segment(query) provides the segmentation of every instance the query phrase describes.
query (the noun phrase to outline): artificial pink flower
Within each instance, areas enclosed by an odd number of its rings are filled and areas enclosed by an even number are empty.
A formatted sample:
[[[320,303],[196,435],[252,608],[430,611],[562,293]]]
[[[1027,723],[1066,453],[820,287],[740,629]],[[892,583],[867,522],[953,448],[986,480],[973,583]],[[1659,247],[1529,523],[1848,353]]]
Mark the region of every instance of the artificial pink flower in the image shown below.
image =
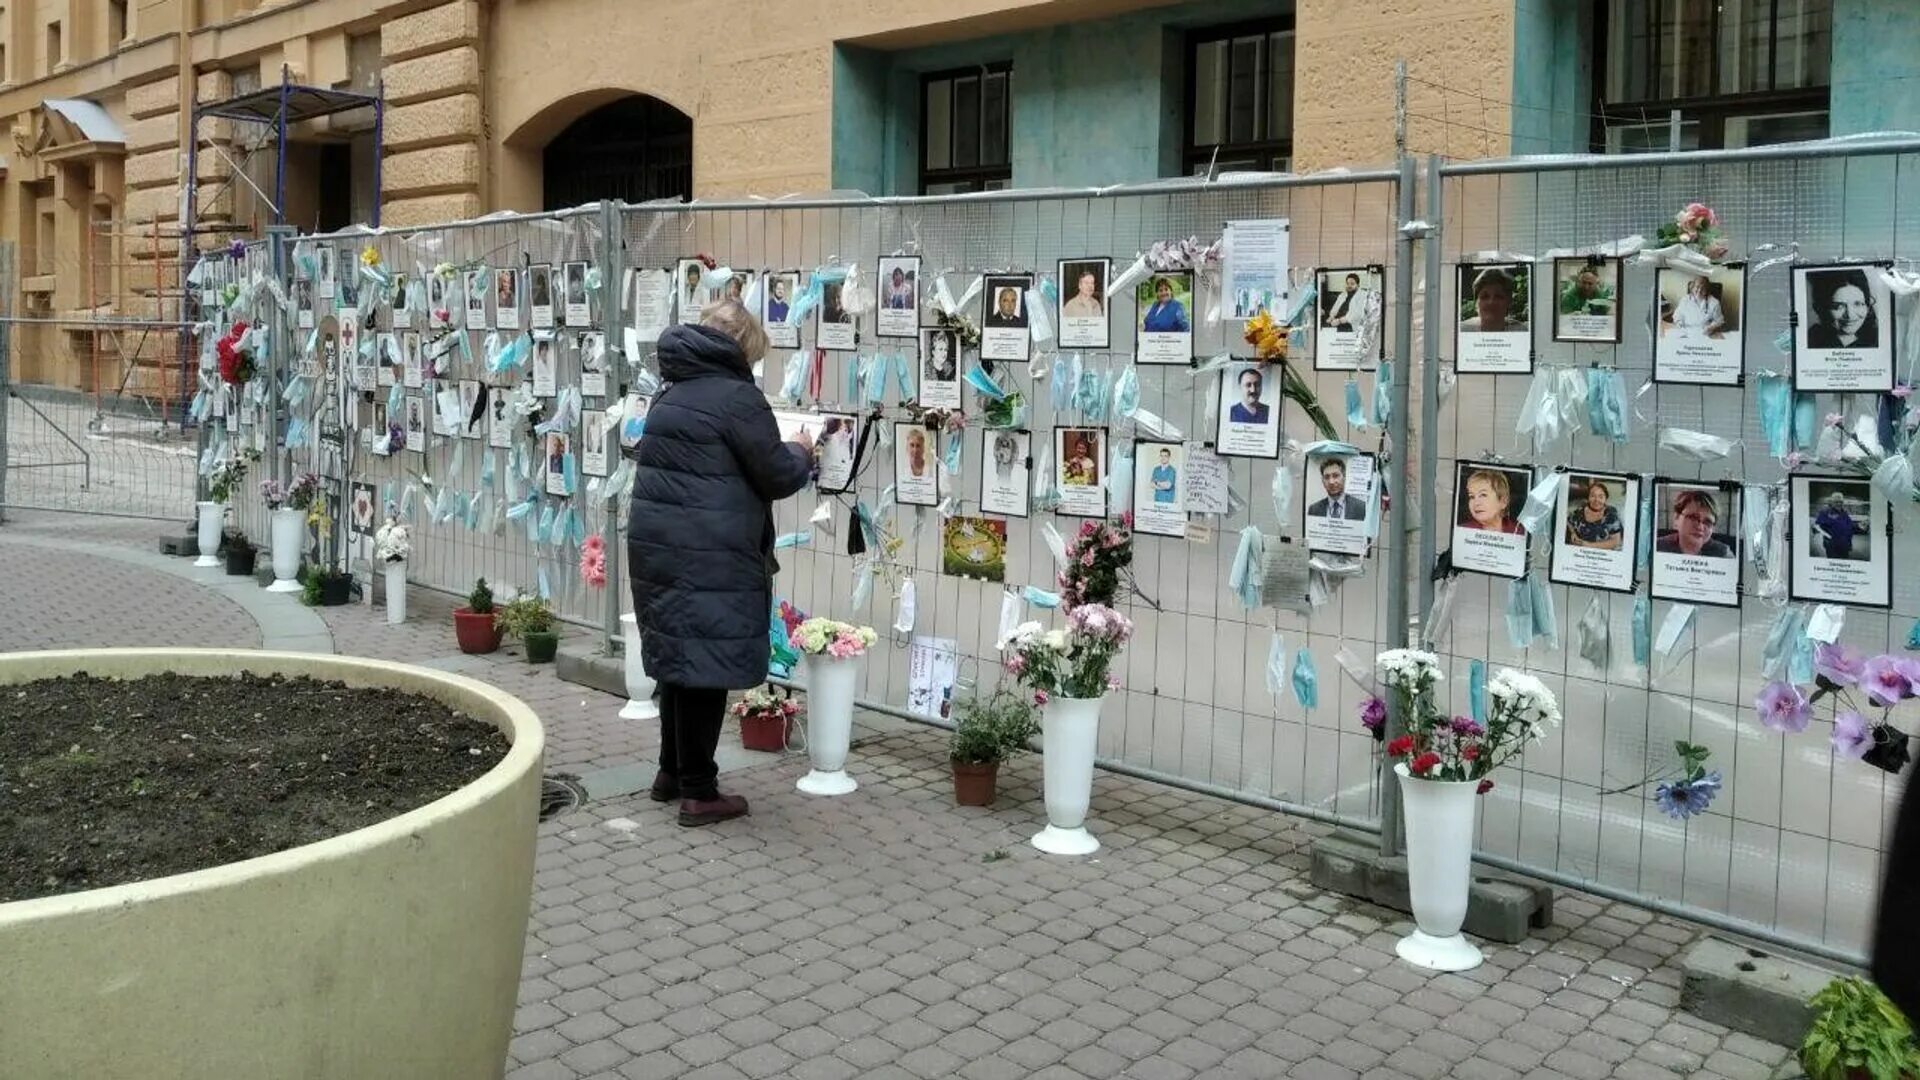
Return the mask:
[[[1867,660],[1862,671],[1859,684],[1869,698],[1878,705],[1891,707],[1913,694],[1913,689],[1906,676],[1900,669],[1899,658],[1891,655],[1878,655]]]
[[[1837,755],[1858,761],[1874,745],[1874,739],[1870,722],[1857,711],[1849,710],[1836,715],[1830,740]]]
[[[1805,463],[1805,456],[1800,450],[1793,450],[1787,454],[1783,461],[1785,467],[1790,470],[1796,469]]]
[[[1036,705],[1045,706],[1049,700],[1049,696],[1046,691],[1037,689],[1034,692],[1034,701]]]
[[[1755,704],[1761,722],[1770,729],[1790,733],[1797,733],[1804,730],[1811,718],[1811,707],[1805,695],[1790,682],[1776,681],[1767,685],[1756,699]]]
[[[592,588],[603,588],[606,583],[606,567],[604,539],[598,534],[589,536],[582,544],[579,567],[582,580]]]

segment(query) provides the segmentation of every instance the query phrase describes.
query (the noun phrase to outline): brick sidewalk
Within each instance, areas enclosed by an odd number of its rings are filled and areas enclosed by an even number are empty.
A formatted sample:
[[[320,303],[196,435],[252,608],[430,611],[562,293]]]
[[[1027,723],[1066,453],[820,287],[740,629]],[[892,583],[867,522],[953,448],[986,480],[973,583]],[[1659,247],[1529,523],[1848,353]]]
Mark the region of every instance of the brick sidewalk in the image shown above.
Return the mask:
[[[1403,916],[1310,887],[1307,850],[1318,828],[1260,810],[1117,776],[1097,777],[1093,826],[1107,847],[1089,860],[1044,858],[1024,842],[1042,822],[1037,758],[1014,764],[991,811],[953,807],[942,734],[918,728],[862,742],[849,765],[862,790],[844,799],[809,799],[792,790],[803,763],[773,756],[722,781],[754,802],[749,820],[685,831],[645,797],[594,804],[542,825],[533,921],[509,1075],[516,1080],[775,1077],[1159,1077],[1755,1078],[1797,1075],[1784,1050],[1680,1013],[1676,957],[1699,931],[1633,907],[1562,894],[1555,926],[1520,946],[1488,946],[1489,964],[1470,974],[1432,977],[1396,961],[1392,942],[1411,927]],[[7,541],[55,536],[149,551],[160,526],[25,514],[0,529],[0,602],[32,617],[0,624],[0,650],[87,644],[255,645],[260,633],[237,606],[167,572]],[[549,728],[549,768],[582,771],[651,760],[658,733],[616,718],[620,699],[565,683],[514,654],[460,657],[446,615],[454,601],[414,588],[407,625],[389,629],[380,609],[323,609],[338,650],[461,670],[530,702]]]

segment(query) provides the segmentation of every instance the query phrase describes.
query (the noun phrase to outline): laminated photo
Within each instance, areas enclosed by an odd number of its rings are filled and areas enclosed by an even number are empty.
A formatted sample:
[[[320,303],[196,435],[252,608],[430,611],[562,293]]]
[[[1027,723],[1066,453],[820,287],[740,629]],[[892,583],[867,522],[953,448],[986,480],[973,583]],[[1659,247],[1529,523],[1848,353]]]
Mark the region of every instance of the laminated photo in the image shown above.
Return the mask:
[[[1134,445],[1133,505],[1134,528],[1137,533],[1184,538],[1188,519],[1183,499],[1186,469],[1186,448],[1183,443],[1146,440],[1137,440]]]
[[[577,328],[591,326],[589,291],[587,285],[587,263],[582,260],[564,263],[565,304],[564,317],[566,326]]]
[[[578,334],[576,338],[576,348],[581,367],[581,394],[586,397],[605,397],[608,393],[608,370],[610,359],[607,350],[605,333],[600,331],[589,331]]]
[[[1384,310],[1384,267],[1376,266],[1322,269],[1316,273],[1317,296],[1314,326],[1314,369],[1319,370],[1354,370],[1375,367],[1384,354],[1383,314]]]
[[[1370,518],[1375,509],[1374,488],[1377,476],[1377,458],[1371,453],[1319,453],[1307,455],[1305,461],[1303,534],[1309,551],[1364,557],[1370,547],[1375,524]]]
[[[1141,364],[1188,364],[1193,357],[1194,274],[1190,271],[1151,274],[1136,286],[1136,361]]]
[[[820,303],[816,308],[816,347],[829,351],[853,351],[857,349],[857,333],[854,313],[847,310],[843,297],[844,281],[823,282]]]
[[[1654,542],[1650,591],[1652,598],[1725,607],[1738,607],[1742,574],[1738,529],[1740,520],[1740,490],[1735,483],[1716,484],[1660,479],[1654,485]]]
[[[609,471],[609,440],[610,432],[607,413],[603,410],[588,410],[583,413],[582,426],[580,468],[584,476],[605,477]]]
[[[555,495],[568,495],[572,493],[569,486],[565,467],[566,461],[571,451],[571,441],[569,433],[554,431],[544,435],[544,458],[545,492]]]
[[[1108,285],[1111,274],[1111,260],[1104,258],[1060,259],[1058,277],[1060,297],[1057,336],[1060,349],[1086,349],[1104,351],[1111,347],[1109,292]]]
[[[761,296],[761,318],[772,349],[796,349],[800,346],[799,327],[788,323],[791,307],[799,291],[800,274],[796,270],[774,272],[769,270]]]
[[[468,271],[464,274],[465,328],[471,330],[488,330],[487,305],[492,275],[483,268]]]
[[[853,489],[855,476],[855,460],[859,444],[859,418],[854,413],[822,413],[823,422],[816,446],[818,465],[817,490],[823,493],[843,493]]]
[[[1259,363],[1233,364],[1222,371],[1218,385],[1216,451],[1223,456],[1273,459],[1278,457],[1281,436],[1280,373],[1279,368]]]
[[[418,389],[423,386],[424,378],[421,335],[417,332],[406,332],[401,335],[403,382],[405,389]]]
[[[1526,575],[1529,537],[1517,516],[1533,483],[1532,468],[1489,462],[1461,461],[1456,464],[1455,509],[1451,557],[1455,569],[1515,579]]]
[[[1622,336],[1622,315],[1620,304],[1623,264],[1620,258],[1588,257],[1556,258],[1553,263],[1555,290],[1553,340],[1559,342],[1619,344]]]
[[[939,504],[938,473],[941,467],[938,459],[936,433],[921,424],[900,422],[894,425],[894,480],[896,500],[901,505],[934,506]]]
[[[1031,344],[1030,317],[1027,308],[1026,293],[1032,283],[1032,275],[986,275],[983,280],[983,312],[980,354],[983,361],[1027,362]]]
[[[533,392],[535,397],[554,397],[557,393],[558,339],[552,336],[543,339],[536,337],[532,345],[531,365]]]
[[[1460,264],[1457,268],[1456,345],[1455,368],[1458,374],[1492,374],[1531,373],[1533,369],[1532,331],[1529,323],[1532,287],[1532,266],[1524,263]]]
[[[926,408],[957,409],[961,408],[960,367],[961,342],[956,332],[942,329],[928,329],[921,332],[921,368],[918,393],[919,404]]]
[[[1068,516],[1104,518],[1108,513],[1105,483],[1106,429],[1062,427],[1054,430],[1056,480],[1059,493],[1058,513]]]
[[[510,406],[511,388],[503,386],[492,386],[487,388],[488,403],[487,410],[487,441],[490,448],[506,448],[511,445],[513,429],[513,416]]]
[[[426,448],[427,424],[425,399],[420,395],[406,395],[405,400],[405,449],[415,452],[424,452]]]
[[[652,397],[629,393],[625,399],[626,403],[623,419],[620,426],[619,437],[621,448],[625,451],[634,449],[644,435],[645,423],[652,401]]]
[[[1627,594],[1636,590],[1637,553],[1642,496],[1641,481],[1634,475],[1570,469],[1555,506],[1549,580],[1556,583]]]
[[[1892,541],[1888,502],[1874,494],[1871,482],[1866,478],[1796,474],[1790,477],[1790,598],[1796,600],[1886,609],[1892,606]]]
[[[892,256],[880,258],[878,266],[878,298],[876,324],[876,335],[885,338],[917,338],[919,330],[919,320],[921,259],[917,256]]]
[[[961,515],[955,515],[946,519],[942,528],[942,574],[995,583],[1004,582],[1006,574],[1007,536],[1007,523],[1003,520]]]
[[[1803,392],[1888,392],[1894,388],[1894,313],[1890,289],[1880,274],[1892,264],[1888,262],[1793,266],[1791,291],[1794,328],[1793,388]]]
[[[520,272],[511,268],[500,268],[493,271],[495,316],[497,327],[502,330],[517,330],[521,328],[520,309]]]
[[[1745,326],[1746,264],[1737,263],[1715,267],[1705,276],[1665,267],[1656,271],[1655,303],[1658,314],[1653,379],[1658,383],[1734,386],[1743,384],[1743,331]]]
[[[711,299],[709,291],[702,286],[705,265],[698,258],[683,258],[676,261],[674,272],[674,302],[677,321],[683,324],[695,324],[699,322],[701,312]]]
[[[486,408],[482,401],[482,386],[477,380],[459,380],[458,387],[461,421],[459,435],[467,439],[481,439],[486,433],[483,426],[486,418]]]
[[[527,269],[527,284],[529,303],[529,327],[535,330],[551,330],[555,324],[553,268],[548,264],[536,264]]]
[[[1025,430],[1003,429],[981,429],[981,485],[978,499],[982,512],[1020,518],[1027,518],[1030,512],[1031,468],[1031,434]]]

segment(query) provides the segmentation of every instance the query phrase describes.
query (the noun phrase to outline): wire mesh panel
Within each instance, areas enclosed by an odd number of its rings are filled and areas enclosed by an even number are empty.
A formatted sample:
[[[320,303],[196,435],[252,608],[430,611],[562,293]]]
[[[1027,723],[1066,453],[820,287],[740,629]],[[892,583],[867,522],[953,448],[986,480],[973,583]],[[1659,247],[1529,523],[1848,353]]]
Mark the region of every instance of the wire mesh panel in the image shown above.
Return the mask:
[[[1274,516],[1273,461],[1235,457],[1230,464],[1235,512],[1214,520],[1206,543],[1135,533],[1136,590],[1121,605],[1138,627],[1102,716],[1101,756],[1194,781],[1364,819],[1375,813],[1373,741],[1352,722],[1361,692],[1335,661],[1343,653],[1365,665],[1385,640],[1386,532],[1363,574],[1345,582],[1311,617],[1241,606],[1227,586],[1238,534],[1246,526],[1299,540],[1303,488],[1283,523]],[[811,270],[832,264],[855,265],[872,281],[882,256],[920,255],[924,290],[941,277],[957,299],[981,274],[1003,271],[1055,276],[1059,259],[1112,257],[1116,274],[1155,243],[1193,237],[1210,244],[1230,219],[1288,218],[1291,262],[1295,267],[1388,265],[1394,258],[1396,184],[1376,173],[1364,180],[1169,186],[1100,195],[866,201],[812,206],[629,208],[624,215],[627,265],[665,269],[701,253],[738,270]],[[1026,585],[1055,590],[1056,565],[1042,532],[1048,524],[1070,537],[1082,520],[1035,509],[1031,518],[1008,518],[1004,585],[943,574],[941,510],[901,506],[884,515],[904,542],[894,560],[915,585],[916,610],[910,631],[889,630],[899,617],[897,600],[885,579],[856,607],[856,560],[846,552],[854,502],[876,510],[894,481],[893,448],[872,445],[851,493],[822,495],[812,488],[776,507],[778,533],[811,532],[810,542],[780,551],[775,593],[810,613],[875,625],[885,641],[865,666],[863,699],[900,709],[909,707],[911,644],[915,636],[949,640],[958,647],[961,694],[996,683],[1002,594]],[[1140,426],[1119,414],[1094,417],[1053,396],[1051,366],[1074,364],[1112,380],[1132,361],[1135,301],[1125,294],[1112,298],[1110,351],[1060,349],[1028,365],[999,364],[994,377],[1029,402],[1034,468],[1059,426],[1100,426],[1129,453]],[[1187,441],[1212,443],[1219,371],[1196,376],[1194,367],[1139,365],[1140,408],[1170,422]],[[870,314],[861,316],[858,350],[825,353],[818,392],[802,394],[806,406],[866,412],[849,390],[850,373],[868,357],[903,355],[918,384],[919,343],[878,337]],[[979,397],[967,390],[959,474],[942,478],[947,511],[978,516],[984,453]],[[1217,275],[1203,274],[1195,306],[1195,353],[1203,363],[1240,336],[1239,319],[1209,316],[1220,309]],[[1266,670],[1272,636],[1283,637],[1290,675],[1297,652],[1309,651],[1318,670],[1319,704],[1303,709],[1285,677],[1271,693]],[[1298,362],[1346,440],[1374,450],[1380,434],[1344,424],[1345,373],[1316,374]],[[779,396],[792,350],[775,350],[764,366],[763,390]],[[1319,437],[1298,407],[1287,404],[1284,436],[1305,444]],[[897,378],[888,378],[882,423],[908,419]],[[815,339],[812,325],[801,328],[802,364],[808,364]],[[1278,464],[1300,477],[1301,457],[1291,453]],[[1028,607],[1022,617],[1048,619],[1047,612]],[[982,320],[977,299],[968,318]]]
[[[1518,862],[1734,919],[1844,955],[1864,952],[1880,866],[1903,783],[1881,770],[1837,757],[1829,743],[1833,709],[1825,706],[1805,733],[1785,737],[1758,724],[1754,710],[1769,631],[1786,598],[1760,598],[1750,561],[1739,607],[1695,606],[1691,626],[1666,652],[1657,648],[1675,603],[1653,599],[1645,627],[1655,644],[1646,667],[1634,662],[1634,604],[1649,591],[1644,553],[1634,595],[1551,584],[1557,645],[1544,637],[1518,648],[1508,631],[1509,583],[1474,573],[1460,577],[1452,627],[1440,634],[1458,710],[1464,710],[1470,660],[1518,667],[1543,677],[1561,699],[1567,723],[1484,799],[1478,846]],[[1516,431],[1534,376],[1463,374],[1430,414],[1438,426],[1440,457],[1431,473],[1440,549],[1447,549],[1456,503],[1455,462],[1496,458],[1546,471],[1584,469],[1721,484],[1779,485],[1787,475],[1761,428],[1758,380],[1791,367],[1775,336],[1789,330],[1790,260],[1895,259],[1913,248],[1917,218],[1908,197],[1917,175],[1915,156],[1864,147],[1840,152],[1600,160],[1591,167],[1449,166],[1428,217],[1444,216],[1442,356],[1454,359],[1453,323],[1466,301],[1456,295],[1454,268],[1458,262],[1591,251],[1598,244],[1653,231],[1691,201],[1710,203],[1724,220],[1734,259],[1747,259],[1743,386],[1683,385],[1652,380],[1657,319],[1654,268],[1628,259],[1618,286],[1623,332],[1620,344],[1555,343],[1550,330],[1556,301],[1550,261],[1536,264],[1533,338],[1539,372],[1617,368],[1627,389],[1630,437],[1620,444],[1573,424],[1574,432],[1539,445]],[[1920,585],[1904,570],[1920,552],[1906,529],[1895,534],[1893,610],[1850,609],[1841,641],[1872,652],[1901,649],[1920,605]],[[1726,787],[1705,813],[1685,820],[1666,817],[1637,782],[1675,765],[1675,740],[1707,745]],[[1726,458],[1702,461],[1662,445],[1658,434],[1673,429],[1702,432],[1734,443]],[[1577,625],[1595,604],[1611,633],[1611,657],[1600,667],[1576,650]],[[1846,402],[1822,394],[1816,412],[1855,414],[1869,407],[1870,394]],[[1534,541],[1534,573],[1545,574],[1547,544]]]

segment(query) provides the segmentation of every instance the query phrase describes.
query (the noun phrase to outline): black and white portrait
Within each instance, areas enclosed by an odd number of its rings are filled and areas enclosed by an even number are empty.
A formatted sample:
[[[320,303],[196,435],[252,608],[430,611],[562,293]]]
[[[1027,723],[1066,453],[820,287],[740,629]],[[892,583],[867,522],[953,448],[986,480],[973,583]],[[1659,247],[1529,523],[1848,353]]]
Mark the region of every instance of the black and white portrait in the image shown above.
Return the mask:
[[[510,407],[511,388],[503,386],[486,387],[488,400],[487,413],[487,441],[490,448],[506,448],[511,445],[512,431],[512,411]]]
[[[958,335],[952,331],[928,328],[921,333],[921,368],[918,398],[921,405],[931,408],[957,409],[961,407],[961,393],[959,377],[961,344]]]
[[[529,301],[529,324],[532,329],[539,330],[552,329],[554,325],[553,267],[547,264],[539,264],[529,267],[527,274]]]
[[[1794,326],[1793,386],[1797,391],[1888,392],[1894,386],[1892,293],[1881,275],[1890,263],[1859,263],[1818,266],[1795,266],[1792,271],[1792,298]]]
[[[491,273],[482,268],[468,271],[463,276],[465,315],[465,328],[471,330],[483,330],[488,328],[488,299],[491,283]]]
[[[819,305],[816,309],[816,347],[830,351],[852,351],[857,349],[858,340],[855,316],[845,305],[843,280],[822,282]]]
[[[552,397],[557,395],[557,360],[558,338],[554,336],[543,338],[536,337],[532,345],[531,367],[533,392],[536,397]]]
[[[567,327],[586,327],[591,325],[590,310],[590,297],[587,282],[588,264],[582,260],[564,263],[565,299],[564,319]]]

